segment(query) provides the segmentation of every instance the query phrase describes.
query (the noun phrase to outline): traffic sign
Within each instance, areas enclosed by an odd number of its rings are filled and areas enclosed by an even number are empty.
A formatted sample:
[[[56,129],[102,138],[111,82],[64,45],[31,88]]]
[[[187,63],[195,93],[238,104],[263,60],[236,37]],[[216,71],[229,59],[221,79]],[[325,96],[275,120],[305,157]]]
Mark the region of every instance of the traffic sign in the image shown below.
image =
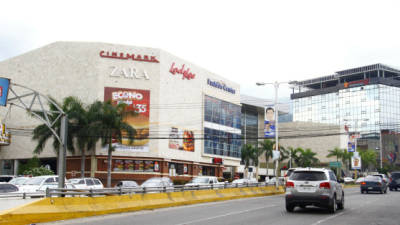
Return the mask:
[[[335,162],[337,161],[333,162],[329,162],[329,166],[335,168],[339,168],[337,167],[341,168],[342,166],[341,162]]]

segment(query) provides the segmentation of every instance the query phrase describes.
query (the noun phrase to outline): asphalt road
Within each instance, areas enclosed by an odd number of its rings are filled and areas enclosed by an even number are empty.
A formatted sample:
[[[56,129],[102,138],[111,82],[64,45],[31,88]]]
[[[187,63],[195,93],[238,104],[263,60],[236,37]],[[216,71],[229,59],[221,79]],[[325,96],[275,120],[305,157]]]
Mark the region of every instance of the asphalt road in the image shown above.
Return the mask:
[[[241,224],[262,224],[285,225],[315,225],[319,224],[330,225],[400,225],[400,192],[390,192],[389,189],[387,194],[361,194],[358,188],[345,189],[345,210],[337,210],[336,214],[331,214],[322,209],[311,207],[305,209],[301,209],[297,207],[293,213],[287,213],[285,209],[284,195],[243,199],[186,206],[129,213],[117,214],[49,223],[45,224],[83,224],[104,225],[108,224],[127,225],[137,224],[144,225],[184,225],[189,224],[194,225],[205,224],[212,225]]]

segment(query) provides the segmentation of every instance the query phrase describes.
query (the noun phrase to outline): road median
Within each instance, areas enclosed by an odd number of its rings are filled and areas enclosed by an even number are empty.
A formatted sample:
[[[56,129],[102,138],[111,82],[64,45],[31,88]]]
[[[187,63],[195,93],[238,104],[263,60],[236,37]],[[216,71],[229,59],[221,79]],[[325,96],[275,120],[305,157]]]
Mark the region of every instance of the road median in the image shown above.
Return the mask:
[[[4,211],[0,215],[0,225],[7,224],[29,224],[62,220],[116,213],[128,212],[193,204],[206,202],[221,201],[240,198],[265,196],[285,193],[282,186],[277,190],[272,186],[266,187],[251,187],[205,190],[198,190],[178,192],[161,193],[138,194],[115,196],[87,197],[70,197],[60,198],[58,197],[42,199],[16,208]]]

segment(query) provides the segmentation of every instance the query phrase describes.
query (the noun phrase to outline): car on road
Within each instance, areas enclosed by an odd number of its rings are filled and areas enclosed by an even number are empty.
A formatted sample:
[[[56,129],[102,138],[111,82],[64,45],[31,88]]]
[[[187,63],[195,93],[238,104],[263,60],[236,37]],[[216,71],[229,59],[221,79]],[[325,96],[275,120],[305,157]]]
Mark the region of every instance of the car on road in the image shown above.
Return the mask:
[[[364,181],[365,177],[361,177],[357,178],[358,179],[354,182],[357,184],[359,184]]]
[[[392,172],[389,180],[390,181],[389,186],[389,188],[391,191],[396,190],[396,192],[399,187],[400,189],[400,171],[396,171],[398,172]]]
[[[0,193],[17,193],[19,192],[19,188],[15,185],[8,183],[0,183]]]
[[[330,213],[335,213],[337,209],[344,209],[344,192],[341,184],[338,182],[336,177],[332,170],[321,168],[302,168],[295,170],[286,183],[285,205],[288,212],[293,212],[295,207],[298,206],[302,208],[311,205],[328,209]]]
[[[153,177],[151,178],[150,178],[140,185],[146,192],[154,193],[155,192],[172,191],[174,190],[173,183],[170,178],[166,177]]]
[[[87,190],[94,189],[103,189],[104,187],[104,186],[100,180],[96,178],[92,178],[88,177],[89,178],[76,178],[70,179],[67,181],[74,185],[77,189],[89,189]]]
[[[17,176],[11,175],[0,175],[0,182],[5,182],[6,183],[10,181],[11,180]]]
[[[190,182],[185,184],[185,188],[202,188],[200,187],[208,188],[212,186],[213,187],[220,187],[224,186],[224,182],[219,182],[217,177],[213,176],[200,176],[193,178]]]
[[[388,183],[389,181],[389,179],[386,174],[375,174],[372,176],[378,176],[382,178],[383,182]]]
[[[275,185],[276,183],[276,177],[271,177],[273,178],[268,179],[268,181],[266,181],[266,184],[269,185]],[[285,178],[283,177],[278,177],[278,185],[284,185],[285,183]]]
[[[232,181],[232,185],[245,186],[253,184],[257,184],[258,183],[256,179],[254,178],[246,179],[248,178],[244,178],[240,179],[237,179]]]
[[[348,184],[346,183],[354,183],[354,179],[350,177],[345,177],[343,178],[344,182],[344,183]]]
[[[379,176],[370,176],[372,175],[365,177],[364,181],[360,183],[360,190],[362,194],[366,193],[373,192],[387,193],[387,183]]]
[[[114,186],[117,188],[134,188],[139,187],[139,186],[136,181],[128,180],[123,180],[125,181],[120,181]]]
[[[8,182],[8,183],[16,185],[17,187],[21,187],[23,185],[30,179],[32,178],[28,177],[17,177],[15,178],[14,178]]]
[[[47,188],[54,188],[55,184],[58,184],[58,176],[56,175],[52,175],[48,176],[41,176],[33,177],[26,182],[21,186],[20,191],[21,192],[29,193],[40,192],[45,192]]]

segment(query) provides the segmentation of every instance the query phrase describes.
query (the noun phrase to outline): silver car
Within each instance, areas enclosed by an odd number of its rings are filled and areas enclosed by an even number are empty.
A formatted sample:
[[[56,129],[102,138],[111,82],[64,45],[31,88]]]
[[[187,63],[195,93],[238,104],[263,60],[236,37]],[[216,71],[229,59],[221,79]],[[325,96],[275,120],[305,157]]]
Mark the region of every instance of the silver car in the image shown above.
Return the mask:
[[[286,184],[286,193],[285,197],[286,203],[286,210],[289,212],[293,212],[294,208],[297,206],[304,208],[309,205],[311,205],[328,209],[330,213],[335,213],[337,209],[344,209],[344,194],[342,186],[338,181],[334,173],[330,169],[314,168],[303,168],[301,169],[296,169],[289,178]]]

